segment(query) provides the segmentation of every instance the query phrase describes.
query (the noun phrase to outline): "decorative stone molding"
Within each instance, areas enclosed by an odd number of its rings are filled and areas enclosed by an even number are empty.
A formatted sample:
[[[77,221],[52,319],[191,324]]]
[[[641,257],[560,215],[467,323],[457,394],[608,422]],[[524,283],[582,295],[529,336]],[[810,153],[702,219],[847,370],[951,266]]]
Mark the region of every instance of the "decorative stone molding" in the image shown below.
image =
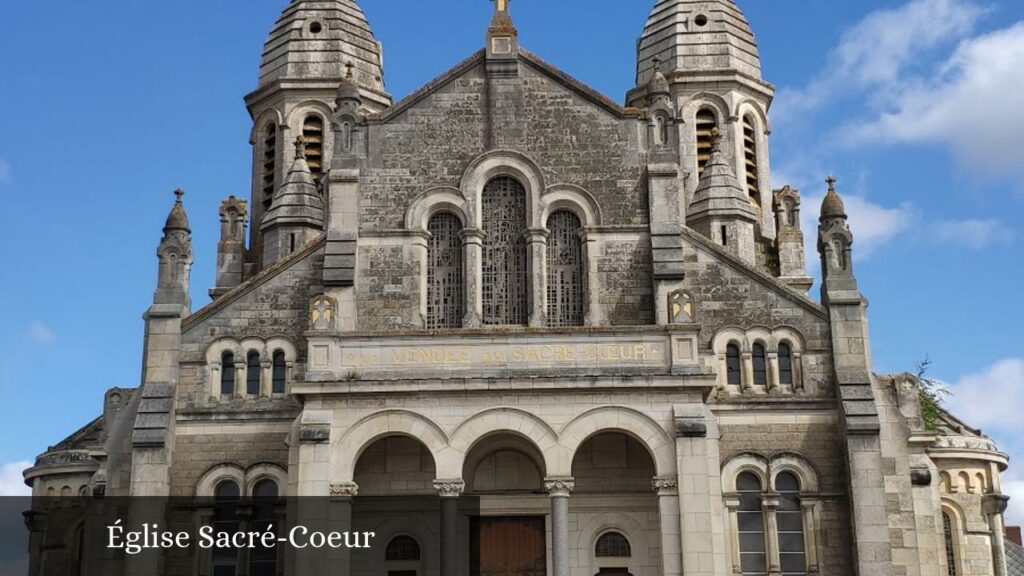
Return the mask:
[[[553,497],[569,497],[575,488],[575,479],[571,477],[550,477],[545,479],[544,486],[549,495]]]
[[[674,477],[655,477],[652,481],[652,487],[659,497],[662,496],[674,496],[678,495],[678,478],[673,476]]]
[[[1006,512],[1010,498],[1007,496],[1000,494],[992,494],[984,497],[982,504],[984,512],[988,515],[1004,514]]]
[[[930,486],[932,482],[932,475],[930,470],[926,469],[911,469],[911,481],[913,486]]]
[[[462,495],[465,489],[465,482],[461,479],[438,479],[433,481],[433,487],[441,498],[456,498]]]
[[[701,404],[697,406],[677,406],[675,409],[674,421],[675,429],[675,434],[677,438],[706,438],[708,433],[708,427],[706,421],[706,417]]]
[[[341,483],[330,484],[330,495],[333,497],[354,497],[358,495],[359,487],[357,483],[353,482],[345,482]]]

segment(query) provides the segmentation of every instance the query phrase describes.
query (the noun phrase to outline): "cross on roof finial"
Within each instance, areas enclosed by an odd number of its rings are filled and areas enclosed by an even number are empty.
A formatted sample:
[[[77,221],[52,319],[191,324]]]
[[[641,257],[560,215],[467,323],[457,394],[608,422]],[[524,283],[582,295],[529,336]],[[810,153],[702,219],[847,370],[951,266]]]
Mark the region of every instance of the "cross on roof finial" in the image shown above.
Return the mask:
[[[174,192],[174,194],[176,197],[176,203],[181,204],[182,202],[182,197],[183,197],[185,193],[181,188],[177,188]]]
[[[829,192],[836,192],[835,185],[838,181],[834,175],[829,175],[826,180],[829,187]]]
[[[495,2],[497,12],[502,13],[508,12],[509,4],[510,0],[494,0]]]
[[[296,159],[306,159],[306,138],[300,134],[296,139],[295,143],[295,147]]]

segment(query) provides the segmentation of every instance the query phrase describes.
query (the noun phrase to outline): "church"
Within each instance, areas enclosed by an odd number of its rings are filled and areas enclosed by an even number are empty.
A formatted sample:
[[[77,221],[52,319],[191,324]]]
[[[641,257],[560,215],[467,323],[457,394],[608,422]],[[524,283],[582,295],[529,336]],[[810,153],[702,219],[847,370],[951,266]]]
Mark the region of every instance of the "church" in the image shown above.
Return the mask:
[[[407,97],[395,102],[385,84],[383,48],[356,0],[291,0],[265,41],[257,88],[244,99],[252,118],[252,195],[223,199],[211,302],[200,307],[190,301],[193,254],[185,197],[178,191],[159,240],[154,304],[146,311],[141,383],[106,391],[100,416],[44,452],[24,475],[35,499],[26,519],[31,541],[31,576],[86,575],[260,576],[328,574],[342,576],[1011,576],[1015,545],[1004,536],[1007,501],[999,481],[1009,462],[990,438],[943,410],[922,411],[919,380],[912,374],[883,375],[873,372],[867,298],[857,287],[855,242],[836,178],[822,176],[823,205],[802,207],[800,191],[771,181],[769,111],[775,88],[763,78],[754,33],[735,0],[656,0],[637,44],[635,86],[620,101],[600,94],[520,45],[510,1],[496,0],[483,47]],[[133,556],[94,546],[96,524],[67,519],[61,500],[165,502],[156,514],[168,526],[280,531],[303,517],[375,536],[368,549],[229,548],[176,550]],[[805,242],[815,245],[821,262],[820,296],[805,263]],[[811,238],[800,229],[802,209],[819,216]],[[178,499],[205,498],[208,505],[177,506]],[[621,10],[647,9],[645,3],[623,3]]]

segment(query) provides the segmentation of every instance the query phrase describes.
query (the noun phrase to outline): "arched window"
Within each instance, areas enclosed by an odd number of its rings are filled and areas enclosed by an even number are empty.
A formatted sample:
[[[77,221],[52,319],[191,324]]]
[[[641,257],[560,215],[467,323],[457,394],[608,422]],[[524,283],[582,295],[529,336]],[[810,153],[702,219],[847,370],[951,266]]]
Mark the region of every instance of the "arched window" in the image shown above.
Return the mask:
[[[741,573],[745,576],[767,576],[767,563],[764,514],[762,504],[762,485],[760,479],[752,473],[746,472],[739,475],[737,479],[737,490],[740,502],[737,511],[737,519],[739,538],[739,546],[741,565]]]
[[[741,362],[740,349],[735,343],[731,343],[727,346],[726,357],[727,379],[727,383],[731,385],[741,385],[742,381]]]
[[[234,394],[235,390],[235,360],[233,352],[226,352],[222,355],[221,368],[221,396],[230,396]]]
[[[261,480],[255,484],[253,490],[252,529],[261,533],[269,531],[275,531],[278,523],[277,512],[279,490],[277,484],[272,480]],[[250,550],[249,571],[250,576],[275,576],[277,565],[277,552],[276,543],[270,547],[258,546]]]
[[[462,225],[458,217],[450,213],[443,212],[433,216],[428,223],[428,230],[430,237],[428,248],[427,283],[427,312],[426,327],[431,329],[458,328],[462,326],[464,311],[464,272],[462,242],[460,236]]]
[[[417,576],[421,555],[420,546],[414,538],[404,535],[400,535],[391,540],[385,548],[385,560],[387,564],[387,576]]]
[[[631,547],[627,538],[622,534],[618,532],[609,532],[602,535],[597,541],[595,547],[595,556],[599,558],[627,558],[631,557]]]
[[[781,572],[783,576],[807,576],[807,562],[803,524],[803,515],[800,497],[801,487],[798,478],[790,472],[782,472],[776,478],[776,490],[780,496],[779,506],[776,513]]]
[[[260,392],[261,376],[261,367],[260,354],[255,351],[250,351],[247,357],[246,384],[246,394],[250,396],[259,396]]]
[[[547,273],[548,277],[547,296],[547,312],[549,325],[555,327],[583,326],[584,320],[582,243],[579,235],[582,226],[578,217],[570,211],[561,210],[550,215],[547,225],[549,233],[547,253]]]
[[[753,377],[755,385],[763,386],[767,386],[767,370],[766,351],[764,345],[760,343],[755,343],[752,348],[753,368]]]
[[[315,181],[319,184],[322,173],[323,167],[324,133],[324,121],[319,115],[313,114],[309,114],[305,119],[303,124],[302,133],[305,142],[306,154],[306,160]]]
[[[526,191],[518,181],[509,177],[499,177],[490,181],[483,190],[482,199],[483,232],[485,236],[483,248],[482,283],[483,324],[488,325],[525,325],[528,321],[528,283],[526,229]]]
[[[287,368],[285,355],[283,351],[277,350],[272,357],[272,395],[285,394],[286,390],[286,380]]]
[[[714,112],[708,108],[704,108],[697,112],[696,119],[696,138],[698,170],[698,176],[702,175],[705,168],[711,156],[713,145],[713,134],[718,126],[717,118]]]
[[[744,149],[745,173],[748,194],[753,202],[760,204],[759,183],[758,156],[757,140],[754,121],[749,114],[743,117]]]
[[[943,510],[943,524],[948,571],[948,576],[959,576],[959,570],[957,558],[956,537],[954,530],[955,525],[949,512]]]
[[[276,185],[277,127],[276,123],[270,122],[265,128],[263,133],[262,166],[262,200],[264,209],[270,209],[275,191]]]
[[[214,504],[213,527],[215,533],[225,532],[233,534],[239,530],[240,524],[238,513],[238,509],[240,498],[240,490],[238,484],[233,481],[227,480],[217,485],[214,494]],[[212,571],[211,576],[232,576],[236,573],[238,562],[238,551],[234,548],[212,548]]]
[[[792,385],[794,383],[792,350],[788,343],[780,343],[778,349],[778,356],[780,384]]]

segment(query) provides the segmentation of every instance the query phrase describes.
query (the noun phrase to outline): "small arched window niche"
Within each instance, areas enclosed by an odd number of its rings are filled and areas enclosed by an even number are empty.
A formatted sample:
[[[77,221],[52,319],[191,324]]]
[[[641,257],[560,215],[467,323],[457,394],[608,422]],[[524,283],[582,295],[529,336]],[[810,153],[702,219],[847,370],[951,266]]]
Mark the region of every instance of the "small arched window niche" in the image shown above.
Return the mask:
[[[422,573],[421,558],[421,549],[417,540],[410,535],[399,535],[388,541],[385,551],[386,572],[388,576],[416,576]]]
[[[633,553],[629,539],[621,532],[616,530],[611,530],[605,532],[598,537],[594,547],[594,555],[595,563],[598,569],[597,576],[629,575]]]
[[[773,392],[783,394],[806,393],[802,367],[803,340],[795,330],[785,327],[772,330],[758,328],[747,330],[728,328],[721,330],[712,340],[712,348],[717,357],[719,376],[719,390],[728,394],[759,393]]]
[[[231,339],[222,339],[215,342],[207,349],[207,378],[211,384],[210,397],[213,402],[227,401],[238,398],[252,399],[280,397],[287,394],[292,367],[297,357],[297,351],[292,343],[282,338],[276,338],[265,341],[258,339],[247,339],[241,342]]]

